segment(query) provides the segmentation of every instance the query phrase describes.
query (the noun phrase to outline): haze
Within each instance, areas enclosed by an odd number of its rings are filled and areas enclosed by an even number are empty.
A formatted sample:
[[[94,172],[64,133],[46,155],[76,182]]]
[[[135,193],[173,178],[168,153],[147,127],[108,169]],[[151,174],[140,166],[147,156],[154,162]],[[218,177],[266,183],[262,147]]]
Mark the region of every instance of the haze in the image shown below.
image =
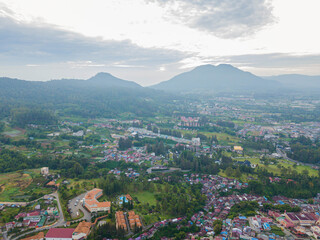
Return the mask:
[[[316,0],[301,1],[297,0],[276,0],[272,1],[250,0],[203,0],[199,1],[167,0],[106,1],[98,0],[91,1],[59,0],[54,1],[32,0],[26,1],[6,0],[0,2],[0,70],[2,76],[13,77],[31,80],[46,80],[62,78],[88,78],[99,72],[109,72],[121,78],[133,80],[144,86],[167,80],[175,75],[186,71],[199,65],[227,63],[260,76],[295,73],[313,75],[320,75],[320,34],[318,30],[320,2]]]

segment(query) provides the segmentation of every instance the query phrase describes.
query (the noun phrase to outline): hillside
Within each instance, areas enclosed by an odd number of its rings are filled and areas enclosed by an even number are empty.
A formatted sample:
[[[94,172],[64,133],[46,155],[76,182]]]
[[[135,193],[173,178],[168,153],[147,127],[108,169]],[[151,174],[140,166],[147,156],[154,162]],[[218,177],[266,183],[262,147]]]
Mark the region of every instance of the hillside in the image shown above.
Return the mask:
[[[74,115],[86,117],[112,117],[124,113],[132,113],[138,116],[150,116],[160,109],[167,109],[167,104],[171,104],[171,96],[159,92],[155,90],[144,88],[133,82],[120,79],[113,76],[107,73],[100,73],[87,80],[69,79],[54,80],[46,82],[38,82],[7,78],[0,78],[0,107],[5,108],[8,113],[8,107],[13,108],[27,107],[32,108],[43,108],[57,112],[63,115]]]
[[[284,88],[297,89],[320,89],[320,76],[313,76],[294,74],[285,74],[287,75],[282,75],[266,77],[263,77],[264,79],[276,81],[282,84]]]

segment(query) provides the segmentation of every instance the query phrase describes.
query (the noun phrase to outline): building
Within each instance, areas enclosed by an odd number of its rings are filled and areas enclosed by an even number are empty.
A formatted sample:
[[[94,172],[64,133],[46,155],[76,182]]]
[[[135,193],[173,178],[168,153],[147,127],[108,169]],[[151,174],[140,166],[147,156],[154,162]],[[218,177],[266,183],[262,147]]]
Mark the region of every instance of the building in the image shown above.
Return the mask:
[[[48,167],[45,167],[41,168],[41,175],[49,175],[49,168]]]
[[[41,232],[37,234],[26,238],[20,239],[23,240],[43,240],[44,238],[44,232]]]
[[[50,228],[45,237],[46,239],[47,240],[72,240],[73,233],[75,229],[73,228]]]
[[[300,212],[302,213],[286,213],[284,214],[287,219],[296,225],[300,224],[302,226],[310,226],[316,223],[316,219],[317,220],[315,216],[312,215],[314,214],[308,213]]]
[[[244,149],[240,146],[234,146],[234,151],[238,152],[242,152],[243,150]]]
[[[131,231],[132,230],[136,229],[134,228],[137,227],[139,228],[142,227],[141,221],[140,220],[139,215],[136,215],[134,211],[129,211],[128,214],[128,219]]]
[[[128,201],[132,201],[133,200],[131,196],[128,194],[127,193],[126,198]]]
[[[294,223],[293,223],[289,220],[287,218],[283,218],[285,219],[282,219],[279,221],[281,225],[282,225],[286,228],[293,228],[295,226]]]
[[[126,232],[127,230],[127,226],[124,214],[122,211],[117,211],[115,215],[116,219],[116,227],[117,229],[121,229],[121,228],[125,230]]]
[[[295,213],[290,213],[292,212],[287,213],[287,211],[284,215],[286,219],[287,219],[292,222],[292,223],[296,225],[299,224],[299,220]]]
[[[192,145],[196,146],[200,146],[201,145],[201,141],[200,138],[192,138]]]
[[[80,222],[74,231],[72,237],[75,240],[86,239],[89,234],[91,229],[92,223],[84,221]]]
[[[85,207],[91,212],[110,211],[111,203],[112,202],[99,202],[97,199],[102,196],[102,190],[100,189],[95,188],[86,194],[83,202],[84,206]]]

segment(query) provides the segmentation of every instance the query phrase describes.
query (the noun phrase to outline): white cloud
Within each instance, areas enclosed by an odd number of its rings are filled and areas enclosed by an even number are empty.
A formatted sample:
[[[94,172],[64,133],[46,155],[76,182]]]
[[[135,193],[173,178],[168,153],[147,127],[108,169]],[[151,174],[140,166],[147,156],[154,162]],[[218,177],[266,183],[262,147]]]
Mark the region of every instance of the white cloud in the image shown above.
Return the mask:
[[[171,4],[158,4],[159,0],[90,0],[2,0],[0,7],[0,16],[2,16],[0,42],[0,64],[14,64],[18,66],[30,64],[60,64],[69,61],[78,62],[78,67],[91,68],[90,72],[108,69],[119,71],[124,67],[133,75],[138,81],[159,81],[160,77],[166,77],[188,68],[203,64],[233,63],[237,66],[247,67],[256,62],[260,62],[259,69],[264,63],[268,69],[276,71],[276,67],[267,67],[270,61],[268,54],[282,54],[289,57],[276,62],[288,69],[294,66],[305,73],[320,73],[316,64],[317,58],[313,57],[320,54],[320,34],[318,30],[320,0],[272,0],[271,5],[265,4],[267,0],[162,0]],[[303,61],[289,61],[297,55],[304,56]],[[12,17],[16,20],[14,24],[8,22]],[[157,72],[152,78],[151,69]],[[235,39],[229,37],[242,36]]]

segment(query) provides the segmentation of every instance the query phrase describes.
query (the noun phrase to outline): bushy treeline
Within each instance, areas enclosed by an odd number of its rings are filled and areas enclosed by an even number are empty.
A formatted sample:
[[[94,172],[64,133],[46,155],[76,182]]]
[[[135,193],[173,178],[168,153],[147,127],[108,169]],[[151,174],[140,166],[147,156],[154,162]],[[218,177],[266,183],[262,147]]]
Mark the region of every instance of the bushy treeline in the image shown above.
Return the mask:
[[[119,144],[119,150],[125,150],[132,147],[132,140],[129,138],[122,138],[122,136],[119,140],[118,146]]]
[[[202,155],[198,157],[192,152],[190,151],[184,151],[178,156],[174,155],[174,161],[175,165],[185,170],[191,170],[198,173],[217,174],[218,174],[220,170],[223,166],[219,166],[221,165],[215,163],[215,160],[206,155]],[[224,159],[226,159],[225,156]]]
[[[88,84],[84,87],[79,84],[86,81],[75,82],[70,80],[62,81],[52,81],[45,83],[37,83],[10,79],[2,78],[0,81],[0,101],[7,103],[0,107],[0,116],[8,116],[8,110],[20,107],[31,108],[29,107],[45,109],[52,111],[56,111],[61,115],[65,116],[98,117],[114,117],[124,113],[128,113],[137,116],[153,116],[159,112],[166,115],[170,115],[173,110],[177,109],[176,104],[172,100],[178,97],[158,91],[144,88],[136,88],[109,86],[96,86]]]
[[[111,239],[118,238],[123,239],[126,233],[122,228],[118,229],[116,227],[114,224],[107,222],[105,224],[98,226],[94,229],[91,232],[87,239],[90,240],[96,240]]]
[[[152,153],[152,152],[156,154],[154,155],[165,155],[167,153],[168,149],[168,147],[164,145],[163,141],[157,141],[156,143],[152,144],[148,144],[146,145],[146,149],[148,153]]]
[[[147,178],[140,178],[139,181],[135,181],[123,176],[119,179],[112,175],[108,175],[98,180],[98,186],[103,190],[106,195],[116,195],[121,194],[138,192],[147,191],[154,193],[157,202],[154,210],[162,214],[173,216],[180,216],[191,215],[197,210],[201,209],[204,203],[206,198],[201,193],[201,185],[183,185],[178,183],[170,184],[166,182],[162,183],[155,183],[149,182]]]
[[[0,173],[10,172],[20,170],[36,168],[45,167],[45,166],[55,170],[60,170],[61,176],[70,177],[89,177],[84,175],[85,171],[83,170],[88,167],[89,163],[88,159],[79,157],[72,156],[64,158],[62,157],[52,157],[47,155],[37,156],[32,156],[28,157],[17,151],[5,149],[0,152]]]
[[[13,125],[21,127],[24,127],[29,124],[42,125],[52,125],[57,123],[57,119],[53,114],[48,111],[43,110],[39,109],[32,109],[23,108],[19,109],[16,109],[12,110],[11,116],[12,122]]]
[[[303,137],[305,136],[300,136],[299,138],[292,140],[291,145],[290,144],[292,153],[288,153],[288,156],[293,159],[301,162],[310,163],[319,163],[320,161],[319,157],[320,155],[320,143],[318,139],[314,144],[309,138]]]
[[[275,147],[271,142],[267,141],[266,141],[261,138],[253,137],[255,138],[247,138],[247,139],[242,141],[242,145],[244,149],[248,149],[248,148],[256,150],[261,150],[266,149],[270,151],[270,152],[274,152],[275,151]]]
[[[24,146],[28,148],[40,148],[41,146],[41,144],[34,140],[28,139],[24,139],[14,140],[11,138],[3,136],[0,135],[0,143],[8,145],[18,146]]]
[[[262,210],[266,211],[271,210],[276,210],[282,212],[280,213],[289,212],[300,212],[301,210],[302,209],[298,206],[295,206],[293,207],[288,204],[280,204],[276,205],[268,203],[264,203],[262,209]]]
[[[228,217],[232,219],[240,215],[247,216],[253,216],[256,214],[256,210],[259,209],[259,204],[255,201],[243,201],[239,203],[232,206],[229,213]]]
[[[40,167],[46,162],[44,158],[38,157],[31,157],[29,158],[22,154],[16,151],[13,151],[5,149],[1,151],[0,152],[0,173],[10,172],[13,171],[27,169],[33,168]]]
[[[173,238],[177,240],[187,239],[186,238],[186,234],[189,233],[195,233],[200,231],[200,228],[198,227],[194,224],[191,226],[190,227],[184,226],[182,226],[186,224],[184,221],[181,225],[183,225],[178,227],[178,224],[170,223],[168,225],[161,228],[154,234],[153,239],[158,240],[159,240],[163,238]]]

